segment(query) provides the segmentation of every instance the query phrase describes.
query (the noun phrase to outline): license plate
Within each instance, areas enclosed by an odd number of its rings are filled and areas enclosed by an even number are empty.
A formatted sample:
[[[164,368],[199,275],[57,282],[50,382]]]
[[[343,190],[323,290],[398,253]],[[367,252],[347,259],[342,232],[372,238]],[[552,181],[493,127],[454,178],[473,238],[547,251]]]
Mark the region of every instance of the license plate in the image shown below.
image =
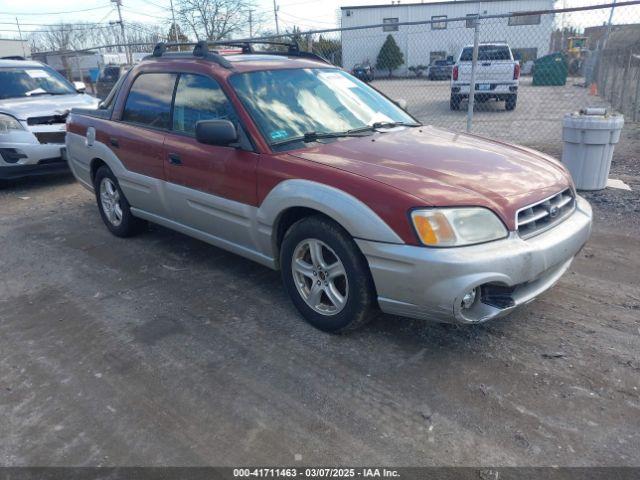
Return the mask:
[[[476,90],[483,91],[487,91],[491,89],[491,85],[489,84],[480,84],[476,85]]]

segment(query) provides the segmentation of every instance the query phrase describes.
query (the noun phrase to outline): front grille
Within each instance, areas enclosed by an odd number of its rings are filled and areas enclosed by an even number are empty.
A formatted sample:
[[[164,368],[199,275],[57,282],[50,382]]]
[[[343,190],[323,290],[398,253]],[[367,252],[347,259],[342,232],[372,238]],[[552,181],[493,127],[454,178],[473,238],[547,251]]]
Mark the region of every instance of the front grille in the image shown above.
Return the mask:
[[[63,132],[34,132],[34,134],[38,140],[42,144],[65,144],[65,138],[66,132],[62,131]]]
[[[562,221],[575,209],[575,198],[570,188],[542,201],[519,210],[516,217],[516,224],[518,233],[521,237],[526,238],[542,232]]]
[[[27,118],[27,125],[46,125],[61,124],[66,123],[66,118],[67,120],[68,113],[64,113],[66,114],[35,117]]]

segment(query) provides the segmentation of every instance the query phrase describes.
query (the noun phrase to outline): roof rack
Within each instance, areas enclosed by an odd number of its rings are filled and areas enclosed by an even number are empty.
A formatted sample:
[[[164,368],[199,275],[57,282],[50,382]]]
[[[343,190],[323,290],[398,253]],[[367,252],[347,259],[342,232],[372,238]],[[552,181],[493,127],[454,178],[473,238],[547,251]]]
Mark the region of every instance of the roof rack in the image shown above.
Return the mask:
[[[297,43],[254,40],[228,41],[203,41],[194,42],[179,42],[171,43],[159,42],[154,48],[152,57],[161,57],[166,53],[168,47],[193,46],[193,56],[209,59],[228,69],[233,68],[231,63],[222,56],[218,51],[209,49],[209,46],[223,46],[241,48],[243,54],[256,54],[273,55],[294,56],[311,59],[330,64],[328,60],[322,56],[311,52],[301,51]],[[287,47],[287,52],[271,51],[256,51],[253,47],[254,44],[274,45]]]
[[[208,59],[217,63],[221,66],[228,69],[232,69],[232,64],[217,52],[209,50],[208,46],[209,42],[205,41],[199,41],[197,42],[180,42],[170,43],[160,42],[155,45],[152,55],[154,57],[162,57],[166,52],[168,47],[194,46],[192,53],[194,57],[198,57]]]

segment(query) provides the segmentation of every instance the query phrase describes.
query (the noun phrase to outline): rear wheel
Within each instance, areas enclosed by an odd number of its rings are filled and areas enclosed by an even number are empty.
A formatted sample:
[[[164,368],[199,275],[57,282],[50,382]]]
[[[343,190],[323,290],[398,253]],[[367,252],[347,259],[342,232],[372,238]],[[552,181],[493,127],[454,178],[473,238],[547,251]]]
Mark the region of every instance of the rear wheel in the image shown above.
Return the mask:
[[[112,234],[121,237],[128,237],[140,232],[145,225],[144,221],[133,216],[130,210],[130,206],[121,189],[115,176],[107,166],[101,166],[95,174],[94,185],[99,210],[103,221]]]
[[[351,237],[335,222],[320,216],[304,218],[292,226],[287,232],[282,243],[280,261],[284,286],[294,304],[305,320],[315,327],[326,332],[338,333],[356,329],[367,322],[371,318],[375,301],[375,291],[366,260]]]
[[[461,99],[458,95],[454,95],[452,94],[450,98],[450,109],[453,110],[459,110],[460,108]]]
[[[510,95],[506,98],[505,103],[505,108],[507,111],[511,111],[515,109],[516,108],[517,100],[517,95]]]

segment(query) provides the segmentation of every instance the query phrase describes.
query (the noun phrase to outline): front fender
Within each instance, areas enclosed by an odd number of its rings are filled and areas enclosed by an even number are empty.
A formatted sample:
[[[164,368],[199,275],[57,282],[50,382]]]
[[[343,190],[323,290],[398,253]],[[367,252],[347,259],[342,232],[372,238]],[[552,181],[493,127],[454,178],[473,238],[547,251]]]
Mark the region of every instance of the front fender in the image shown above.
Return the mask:
[[[352,237],[356,238],[388,243],[403,244],[403,240],[371,209],[361,201],[353,196],[339,189],[320,183],[307,180],[294,179],[281,182],[267,195],[257,211],[257,218],[260,230],[273,232],[281,215],[289,208],[304,207],[316,210],[328,216],[341,225]],[[274,249],[275,232],[271,236],[271,246],[263,245],[264,248]]]

